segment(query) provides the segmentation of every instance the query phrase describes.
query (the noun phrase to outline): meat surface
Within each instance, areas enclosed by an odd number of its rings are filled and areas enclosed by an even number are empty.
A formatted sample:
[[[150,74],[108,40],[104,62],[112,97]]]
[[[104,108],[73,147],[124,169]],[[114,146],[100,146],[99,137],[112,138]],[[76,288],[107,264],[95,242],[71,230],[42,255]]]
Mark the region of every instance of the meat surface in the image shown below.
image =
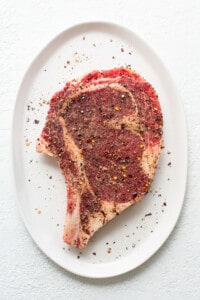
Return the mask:
[[[37,151],[55,157],[65,177],[67,185],[67,201],[66,220],[63,238],[65,242],[80,249],[85,248],[90,238],[97,230],[124,210],[142,199],[147,192],[152,181],[162,147],[162,136],[163,118],[158,98],[152,86],[139,75],[130,69],[119,68],[105,71],[94,71],[77,80],[73,80],[67,83],[63,89],[52,97],[45,125],[40,136],[37,141]]]

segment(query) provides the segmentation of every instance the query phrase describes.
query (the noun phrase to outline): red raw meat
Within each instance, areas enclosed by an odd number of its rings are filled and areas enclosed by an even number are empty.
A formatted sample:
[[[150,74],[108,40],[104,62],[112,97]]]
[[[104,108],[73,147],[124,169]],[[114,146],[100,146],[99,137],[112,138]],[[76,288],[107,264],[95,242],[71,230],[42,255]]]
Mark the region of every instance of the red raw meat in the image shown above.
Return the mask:
[[[65,177],[67,185],[67,204],[66,221],[63,238],[66,243],[78,248],[84,248],[93,234],[102,226],[133,204],[141,200],[148,190],[155,172],[162,146],[162,134],[163,120],[159,100],[152,86],[139,75],[130,69],[120,68],[101,72],[95,70],[78,80],[73,80],[65,85],[64,89],[56,93],[51,100],[46,122],[40,137],[37,142],[37,151],[55,157]]]

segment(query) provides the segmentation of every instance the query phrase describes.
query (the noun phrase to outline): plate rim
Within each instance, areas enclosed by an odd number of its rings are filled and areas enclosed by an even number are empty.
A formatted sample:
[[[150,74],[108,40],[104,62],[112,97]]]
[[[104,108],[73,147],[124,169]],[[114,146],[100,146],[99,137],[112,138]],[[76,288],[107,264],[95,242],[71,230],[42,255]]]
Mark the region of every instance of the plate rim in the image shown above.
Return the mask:
[[[11,157],[12,171],[12,179],[14,190],[14,198],[25,227],[32,239],[37,246],[46,256],[63,269],[79,276],[98,279],[103,278],[108,278],[118,276],[134,270],[150,259],[153,255],[157,253],[172,233],[179,219],[185,198],[187,184],[188,168],[188,140],[186,122],[184,110],[182,101],[172,78],[168,70],[168,69],[154,49],[142,38],[130,28],[115,22],[99,21],[89,21],[75,24],[65,29],[56,35],[47,43],[41,49],[34,57],[29,64],[21,80],[18,88],[13,110],[11,132],[11,145],[12,153]],[[20,102],[19,97],[23,84],[38,58],[59,38],[66,33],[84,26],[84,28],[95,25],[96,26],[107,26],[116,28],[125,31],[134,36],[147,48],[156,59],[166,74],[175,95],[179,110],[179,117],[181,117],[181,122],[179,122],[183,128],[181,140],[182,144],[184,144],[182,156],[184,157],[184,174],[182,177],[182,193],[179,211],[170,228],[165,235],[158,247],[154,248],[148,256],[140,262],[122,269],[114,272],[104,272],[97,274],[88,273],[81,270],[77,271],[70,266],[67,268],[50,256],[45,248],[41,246],[37,239],[33,234],[26,217],[20,204],[18,187],[17,186],[17,170],[15,164],[16,151],[14,150],[15,140],[14,135],[16,120],[16,112]],[[108,263],[102,263],[101,266],[106,265],[107,267],[113,265],[119,265],[119,261],[113,261]],[[127,260],[130,255],[128,255],[120,260]],[[100,269],[98,264],[94,264],[95,268]]]

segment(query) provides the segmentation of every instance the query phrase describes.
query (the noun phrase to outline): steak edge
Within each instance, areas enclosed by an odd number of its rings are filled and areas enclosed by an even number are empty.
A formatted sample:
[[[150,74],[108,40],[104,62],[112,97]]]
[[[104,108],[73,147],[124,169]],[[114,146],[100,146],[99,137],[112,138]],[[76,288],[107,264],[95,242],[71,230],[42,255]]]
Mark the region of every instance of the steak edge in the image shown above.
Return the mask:
[[[94,71],[77,80],[73,80],[67,83],[64,88],[53,96],[50,102],[50,106],[44,127],[40,136],[37,141],[36,151],[55,157],[65,177],[67,188],[67,201],[66,220],[63,237],[64,242],[81,249],[85,248],[91,237],[97,230],[124,210],[142,199],[147,192],[153,179],[163,143],[162,136],[163,118],[158,98],[152,86],[138,74],[130,69],[119,68],[105,71]]]

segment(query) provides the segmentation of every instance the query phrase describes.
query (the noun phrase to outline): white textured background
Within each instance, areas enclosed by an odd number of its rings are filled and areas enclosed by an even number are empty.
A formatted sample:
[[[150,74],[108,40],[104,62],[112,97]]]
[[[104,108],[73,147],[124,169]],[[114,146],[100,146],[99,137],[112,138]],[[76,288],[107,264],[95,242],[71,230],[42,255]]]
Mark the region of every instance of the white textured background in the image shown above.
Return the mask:
[[[0,299],[94,299],[140,299],[176,299],[200,299],[200,167],[199,160],[200,154],[200,0],[158,1],[88,0],[56,1],[48,0],[10,1],[0,0],[0,215]],[[25,71],[36,54],[55,36],[68,27],[77,23],[92,20],[102,20],[116,22],[130,28],[150,44],[167,66],[177,87],[184,106],[187,123],[189,150],[189,159],[188,180],[184,206],[179,220],[175,229],[166,243],[150,260],[137,269],[127,274],[114,278],[103,280],[94,280],[78,277],[63,270],[52,262],[37,248],[24,227],[16,207],[11,178],[11,128],[13,109],[17,90]]]

